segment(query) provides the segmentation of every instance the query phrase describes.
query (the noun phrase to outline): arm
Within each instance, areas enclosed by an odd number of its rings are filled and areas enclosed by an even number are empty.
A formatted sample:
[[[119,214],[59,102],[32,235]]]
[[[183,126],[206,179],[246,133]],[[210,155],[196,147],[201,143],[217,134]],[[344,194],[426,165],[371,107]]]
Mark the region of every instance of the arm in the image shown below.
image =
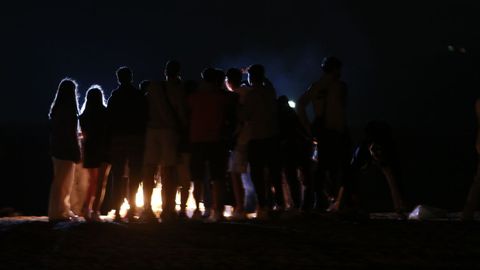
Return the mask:
[[[298,99],[296,108],[300,122],[308,135],[311,136],[311,130],[310,125],[306,111],[306,107],[311,103],[312,99],[312,90],[313,86],[314,85],[310,86],[308,90],[302,94],[302,96]]]

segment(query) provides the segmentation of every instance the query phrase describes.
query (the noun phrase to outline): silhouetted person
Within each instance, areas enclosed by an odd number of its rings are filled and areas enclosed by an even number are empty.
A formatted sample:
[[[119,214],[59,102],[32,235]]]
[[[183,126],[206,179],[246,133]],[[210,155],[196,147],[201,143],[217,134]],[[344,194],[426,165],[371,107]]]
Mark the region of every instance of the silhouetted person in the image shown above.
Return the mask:
[[[109,126],[108,127],[111,138],[110,152],[111,152],[114,206],[116,210],[116,221],[120,220],[119,210],[124,198],[127,197],[130,206],[127,216],[131,222],[136,211],[135,200],[135,195],[142,177],[142,163],[144,144],[145,125],[147,114],[146,102],[143,93],[132,85],[133,75],[132,71],[127,67],[121,67],[116,72],[119,85],[117,89],[113,91],[108,101],[107,112]]]
[[[146,138],[145,159],[144,187],[145,209],[150,209],[150,200],[154,184],[154,177],[160,166],[160,171],[162,186],[162,212],[161,217],[162,221],[166,221],[176,218],[175,205],[175,199],[177,188],[179,184],[178,178],[179,166],[183,160],[180,151],[180,145],[183,141],[187,124],[187,119],[185,105],[185,92],[183,84],[180,77],[180,64],[175,61],[169,61],[166,65],[164,73],[167,81],[152,81],[148,89],[147,94],[149,113]],[[185,203],[187,198],[183,198]],[[181,207],[184,208],[183,202]],[[184,190],[188,190],[187,186]]]
[[[195,185],[195,189],[201,185],[205,185],[205,181],[212,182],[212,197],[210,215],[207,221],[215,222],[223,218],[223,206],[224,185],[227,162],[226,143],[222,137],[222,133],[224,129],[228,110],[230,105],[228,96],[221,89],[225,77],[224,73],[211,68],[206,68],[202,73],[203,80],[197,91],[189,96],[188,103],[190,114],[190,136],[192,155],[191,162],[192,174]],[[200,196],[198,190],[195,194],[196,200],[199,200]],[[206,179],[208,174],[211,179]]]
[[[245,219],[245,192],[242,180],[242,174],[247,173],[248,165],[247,149],[249,140],[249,129],[245,122],[238,120],[236,123],[236,129],[234,135],[235,144],[231,152],[230,165],[230,172],[232,180],[232,184],[235,200],[234,212],[232,218],[237,219]],[[237,102],[235,108],[238,112],[243,105],[246,95],[250,89],[248,86],[242,85],[242,72],[240,69],[232,68],[227,71],[226,78],[227,76],[226,84],[227,88],[238,95]]]
[[[302,199],[300,180],[298,176],[297,170],[300,170],[304,179],[309,179],[310,175],[310,159],[311,143],[308,136],[301,123],[296,112],[289,104],[289,99],[285,96],[279,96],[278,101],[279,129],[281,165],[290,189],[291,196],[293,201],[292,209],[298,209],[301,207]]]
[[[75,215],[71,212],[69,198],[72,188],[75,170],[75,164],[80,162],[81,157],[78,136],[78,124],[77,85],[75,81],[68,79],[63,79],[60,83],[49,112],[50,128],[50,151],[53,160],[54,174],[54,178],[51,186],[48,213],[50,222],[65,221],[69,220]]]
[[[347,210],[350,206],[354,210],[361,210],[362,206],[362,199],[358,192],[359,186],[363,184],[359,180],[359,176],[371,166],[376,166],[381,170],[388,183],[395,211],[404,219],[405,204],[400,190],[398,181],[399,175],[399,163],[391,128],[386,122],[373,121],[368,123],[365,129],[365,137],[360,144],[355,147],[348,172],[344,184],[344,188],[340,193],[338,201],[344,203]],[[339,202],[335,207],[339,208],[343,207]]]
[[[92,85],[87,92],[85,100],[80,117],[80,124],[83,136],[83,167],[88,170],[89,185],[83,211],[84,217],[88,220],[101,221],[100,214],[100,209],[102,205],[105,193],[107,181],[111,166],[110,163],[110,158],[108,154],[108,145],[109,141],[107,133],[107,109],[105,105],[104,94],[100,86],[96,85]]]
[[[151,82],[148,80],[144,80],[140,82],[139,87],[140,91],[145,95],[147,93],[148,89],[149,86]]]
[[[274,88],[270,81],[265,77],[265,71],[263,66],[256,64],[248,67],[248,79],[252,89],[246,94],[242,111],[242,119],[248,126],[250,134],[250,139],[248,145],[248,158],[250,166],[251,176],[257,195],[258,206],[257,215],[258,219],[268,219],[268,212],[273,206],[273,201],[269,199],[271,184],[275,189],[275,201],[280,208],[284,207],[284,203],[281,181],[279,154],[278,127],[278,121],[276,97],[276,93]],[[265,170],[267,170],[267,177],[265,177]]]
[[[472,184],[469,191],[462,215],[462,219],[466,221],[471,221],[474,217],[474,212],[478,207],[480,199],[480,99],[477,99],[475,105],[475,110],[477,122],[477,130],[475,146],[476,151],[477,155],[477,170]]]
[[[319,80],[313,83],[307,91],[302,95],[297,103],[297,111],[301,121],[307,133],[311,135],[318,144],[318,152],[319,154],[318,165],[314,183],[305,183],[306,192],[305,205],[306,210],[313,207],[313,194],[315,189],[316,198],[315,207],[320,210],[326,208],[328,203],[327,199],[332,201],[336,197],[343,180],[344,175],[348,165],[350,155],[349,138],[347,127],[346,111],[347,105],[347,86],[341,79],[341,75],[342,63],[336,57],[328,57],[323,60],[322,67],[323,74]],[[306,113],[306,108],[309,104],[313,104],[314,114],[314,119],[311,125]],[[328,199],[323,196],[326,182],[328,180],[329,187],[327,190]],[[327,180],[327,174],[330,176]]]

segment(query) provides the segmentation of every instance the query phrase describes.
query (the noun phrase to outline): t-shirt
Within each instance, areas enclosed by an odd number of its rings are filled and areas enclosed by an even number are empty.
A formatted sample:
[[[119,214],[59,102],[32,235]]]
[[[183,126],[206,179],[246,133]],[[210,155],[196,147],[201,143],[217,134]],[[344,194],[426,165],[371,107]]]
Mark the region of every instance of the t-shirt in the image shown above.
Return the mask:
[[[177,130],[186,126],[187,125],[186,106],[186,100],[184,84],[179,81],[171,81],[167,82],[163,81],[154,81],[149,85],[146,96],[148,103],[148,120],[147,125],[149,128],[170,129]]]
[[[239,119],[237,127],[237,144],[242,145],[246,145],[250,139],[250,131],[248,123],[245,122],[240,119]],[[238,101],[238,107],[239,113],[236,113],[240,116],[242,108],[245,102],[245,99],[249,91],[251,91],[251,88],[245,85],[243,85],[233,91],[239,96]]]
[[[197,91],[188,97],[188,106],[190,113],[190,140],[192,143],[205,142],[217,142],[222,140],[222,134],[224,130],[226,120],[226,116],[229,103],[229,98],[222,91],[207,83],[203,82]]]
[[[250,135],[250,139],[256,140],[257,139],[265,139],[273,137],[278,134],[278,121],[276,97],[276,93],[274,87],[257,86],[248,91],[245,97],[244,103],[242,107],[242,118],[248,127]]]
[[[111,96],[108,101],[107,112],[109,133],[113,136],[138,135],[144,134],[147,115],[147,108],[145,99],[142,92],[131,85],[126,84],[124,85],[120,85],[119,88],[113,91]]]

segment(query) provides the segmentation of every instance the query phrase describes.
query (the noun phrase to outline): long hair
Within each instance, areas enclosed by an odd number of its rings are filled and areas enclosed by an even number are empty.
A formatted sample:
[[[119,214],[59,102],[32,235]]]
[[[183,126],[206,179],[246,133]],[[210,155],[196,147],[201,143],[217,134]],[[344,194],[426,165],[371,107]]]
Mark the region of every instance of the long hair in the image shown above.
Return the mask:
[[[87,91],[86,97],[81,109],[81,114],[87,113],[94,113],[99,111],[105,109],[106,105],[105,103],[104,94],[102,89],[101,86],[97,85],[91,85]]]
[[[64,78],[60,83],[56,92],[55,97],[51,105],[49,113],[49,119],[53,119],[52,118],[59,113],[69,115],[67,114],[72,114],[76,116],[78,115],[78,105],[77,90],[78,84],[72,79],[68,78]]]

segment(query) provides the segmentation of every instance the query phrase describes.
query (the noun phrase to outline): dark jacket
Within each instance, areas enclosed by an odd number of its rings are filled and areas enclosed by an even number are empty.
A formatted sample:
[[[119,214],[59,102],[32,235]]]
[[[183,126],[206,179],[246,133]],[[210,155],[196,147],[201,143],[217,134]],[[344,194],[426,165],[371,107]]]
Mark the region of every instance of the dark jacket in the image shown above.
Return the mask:
[[[108,101],[107,111],[108,129],[110,136],[115,137],[119,136],[138,135],[144,134],[146,125],[147,115],[147,105],[146,100],[142,92],[131,85],[120,85],[117,89],[113,91],[111,96]]]

